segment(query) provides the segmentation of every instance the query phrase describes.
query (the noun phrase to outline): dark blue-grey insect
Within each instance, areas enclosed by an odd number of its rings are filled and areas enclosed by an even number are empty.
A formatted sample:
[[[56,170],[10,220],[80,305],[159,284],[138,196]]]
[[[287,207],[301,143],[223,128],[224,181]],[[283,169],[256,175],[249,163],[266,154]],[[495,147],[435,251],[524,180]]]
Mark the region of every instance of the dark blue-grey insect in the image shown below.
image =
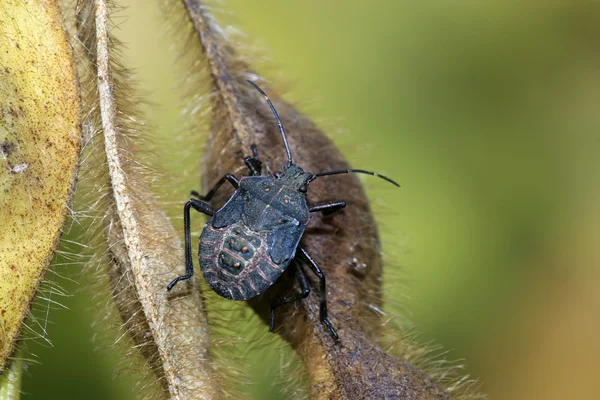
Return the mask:
[[[327,317],[326,286],[325,276],[319,266],[299,243],[312,212],[332,213],[346,207],[345,201],[336,201],[314,205],[307,205],[306,193],[309,183],[322,176],[350,173],[363,173],[377,176],[397,186],[395,181],[373,172],[351,169],[323,172],[315,174],[309,173],[293,163],[285,132],[277,112],[265,93],[255,83],[249,81],[266,99],[278,123],[287,154],[288,164],[280,173],[262,175],[262,166],[256,146],[252,145],[252,157],[245,157],[244,161],[251,174],[238,179],[231,174],[224,175],[204,197],[193,191],[193,197],[184,205],[184,218],[186,274],[175,279],[167,287],[170,291],[179,281],[189,279],[193,274],[190,232],[190,207],[211,217],[204,228],[199,241],[199,258],[201,270],[206,281],[213,290],[223,297],[234,300],[248,300],[262,293],[277,280],[295,258],[305,262],[320,281],[320,319],[327,327],[337,342],[339,336]],[[274,330],[275,308],[305,298],[309,295],[310,289],[300,263],[297,263],[295,273],[302,293],[279,299],[271,304],[270,331]],[[237,189],[223,207],[216,211],[207,203],[226,180]]]

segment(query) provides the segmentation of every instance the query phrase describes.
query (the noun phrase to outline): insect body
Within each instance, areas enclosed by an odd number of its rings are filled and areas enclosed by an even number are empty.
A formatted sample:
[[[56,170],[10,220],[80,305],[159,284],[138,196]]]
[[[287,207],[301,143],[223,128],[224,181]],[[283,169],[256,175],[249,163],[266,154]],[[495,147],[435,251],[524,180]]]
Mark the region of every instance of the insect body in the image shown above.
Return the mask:
[[[208,284],[221,296],[235,300],[247,300],[260,294],[275,282],[294,257],[299,242],[309,218],[309,211],[304,194],[298,192],[298,188],[314,176],[303,172],[299,167],[291,166],[278,179],[274,175],[242,177],[237,190],[227,203],[209,220],[201,236],[199,254],[202,273]]]
[[[264,92],[253,83],[249,81],[266,99],[278,123],[288,156],[288,165],[279,173],[262,175],[262,166],[256,146],[252,146],[253,157],[247,157],[243,160],[250,171],[250,176],[244,176],[239,180],[231,174],[224,175],[204,197],[193,191],[195,198],[189,200],[184,207],[186,274],[175,279],[167,287],[170,291],[179,281],[189,279],[193,274],[190,232],[190,208],[210,216],[199,240],[199,260],[202,273],[209,286],[223,297],[234,300],[248,300],[262,293],[275,282],[295,258],[304,262],[319,279],[321,300],[320,319],[328,328],[334,339],[338,341],[338,335],[327,317],[326,288],[325,276],[316,262],[299,244],[312,211],[328,214],[346,207],[344,200],[308,206],[306,196],[308,185],[318,177],[355,172],[378,176],[398,186],[396,182],[372,172],[353,169],[323,172],[316,174],[308,173],[292,162],[292,158],[283,127],[274,107]],[[274,312],[277,307],[307,297],[311,291],[300,263],[296,263],[295,273],[302,293],[280,299],[271,304],[271,316],[270,331],[274,330]],[[216,211],[207,203],[227,180],[237,189],[223,207]]]

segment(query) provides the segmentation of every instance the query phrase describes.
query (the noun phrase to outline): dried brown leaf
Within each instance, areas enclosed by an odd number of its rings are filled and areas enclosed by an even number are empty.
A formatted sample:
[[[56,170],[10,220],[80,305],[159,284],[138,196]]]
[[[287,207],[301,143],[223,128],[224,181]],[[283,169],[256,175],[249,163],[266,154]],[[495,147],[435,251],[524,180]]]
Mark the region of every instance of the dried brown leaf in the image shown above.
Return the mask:
[[[341,345],[336,344],[319,320],[319,299],[315,292],[302,303],[305,312],[290,314],[278,319],[280,333],[302,355],[311,379],[313,398],[322,399],[398,398],[403,399],[447,399],[451,396],[438,382],[408,362],[387,354],[376,345],[381,325],[373,322],[371,307],[381,305],[381,275],[382,267],[377,229],[367,199],[358,179],[352,175],[318,179],[309,187],[308,204],[344,199],[348,205],[342,214],[327,217],[313,215],[301,243],[326,272],[328,288],[329,315],[340,336]],[[205,53],[214,86],[211,128],[205,153],[203,182],[205,191],[223,175],[241,169],[243,155],[250,155],[250,145],[257,144],[262,160],[275,169],[287,162],[280,134],[271,112],[261,96],[247,83],[247,78],[255,81],[269,94],[283,121],[295,162],[307,171],[316,172],[350,168],[341,153],[313,122],[280,97],[239,58],[200,0],[183,0]],[[280,288],[274,287],[266,295],[250,303],[264,319],[268,320],[268,300]],[[347,267],[356,262],[367,266],[358,273]],[[230,191],[214,201],[215,206],[222,205]],[[312,288],[319,288],[313,279]]]

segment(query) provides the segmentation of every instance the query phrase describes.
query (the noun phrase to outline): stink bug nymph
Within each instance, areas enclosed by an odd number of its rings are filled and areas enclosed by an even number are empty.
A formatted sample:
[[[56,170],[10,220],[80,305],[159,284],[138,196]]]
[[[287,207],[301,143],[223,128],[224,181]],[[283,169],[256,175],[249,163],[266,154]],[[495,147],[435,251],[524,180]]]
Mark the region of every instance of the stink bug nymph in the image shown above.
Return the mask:
[[[262,166],[256,146],[252,145],[252,157],[245,157],[244,162],[250,172],[250,176],[242,176],[239,180],[232,174],[224,175],[204,197],[193,190],[193,197],[184,205],[184,221],[186,274],[176,278],[166,287],[169,291],[180,281],[189,279],[194,273],[191,251],[190,226],[190,208],[210,216],[199,239],[199,259],[201,271],[208,285],[221,296],[233,300],[248,300],[260,294],[273,285],[294,259],[304,262],[320,281],[320,321],[326,325],[334,339],[338,341],[338,335],[327,317],[326,284],[325,275],[315,261],[299,243],[312,212],[332,213],[346,207],[344,200],[312,205],[307,204],[306,192],[309,184],[318,177],[349,173],[362,173],[377,176],[397,186],[395,181],[373,172],[354,169],[337,170],[312,174],[294,164],[283,126],[275,108],[265,93],[253,82],[247,81],[264,96],[276,119],[287,153],[288,163],[280,173],[262,175]],[[292,296],[281,298],[271,304],[270,332],[274,330],[275,309],[285,304],[305,298],[310,294],[310,288],[301,265],[297,261],[295,274],[302,292]],[[228,201],[216,212],[208,202],[225,181],[231,183],[236,190]]]

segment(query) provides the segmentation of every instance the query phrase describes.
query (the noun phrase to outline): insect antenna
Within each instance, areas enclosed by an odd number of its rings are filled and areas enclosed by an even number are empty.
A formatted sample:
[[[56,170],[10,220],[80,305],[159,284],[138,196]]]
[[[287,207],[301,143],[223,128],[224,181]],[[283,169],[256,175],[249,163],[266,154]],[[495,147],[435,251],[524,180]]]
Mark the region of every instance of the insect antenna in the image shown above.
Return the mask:
[[[374,172],[358,169],[346,169],[344,170],[340,170],[324,172],[318,173],[314,175],[317,177],[342,174],[351,173],[361,173],[376,176],[388,182],[389,182],[398,187],[401,187],[398,183],[391,179],[383,175]]]
[[[288,160],[288,167],[292,165],[292,157],[287,140],[285,133],[284,128],[276,110],[274,106],[264,91],[258,86],[254,82],[246,80],[263,95],[271,109],[277,121],[286,149]]]

